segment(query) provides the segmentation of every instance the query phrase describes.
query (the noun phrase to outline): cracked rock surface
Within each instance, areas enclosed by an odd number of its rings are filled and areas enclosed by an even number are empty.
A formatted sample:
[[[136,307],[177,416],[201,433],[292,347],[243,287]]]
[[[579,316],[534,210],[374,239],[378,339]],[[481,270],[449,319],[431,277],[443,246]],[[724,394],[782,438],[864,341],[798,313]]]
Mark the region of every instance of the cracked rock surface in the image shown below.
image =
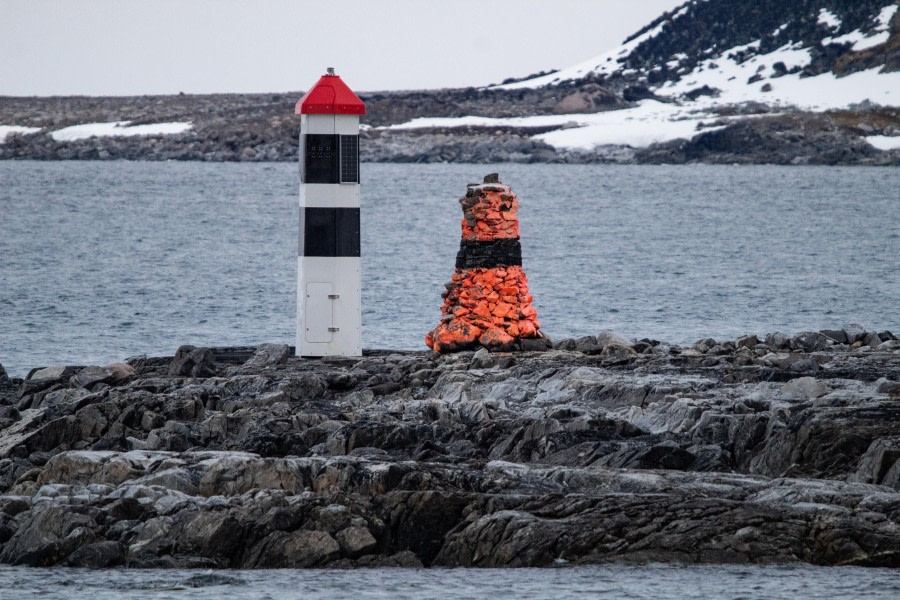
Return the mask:
[[[651,340],[628,341],[609,333],[559,342],[548,352],[491,353],[371,352],[360,358],[294,359],[287,347],[268,344],[256,349],[181,347],[174,358],[141,358],[109,366],[54,366],[33,371],[25,380],[8,379],[0,367],[0,562],[27,565],[168,567],[533,566],[594,563],[613,560],[699,562],[801,562],[900,567],[900,342],[892,334],[848,326],[841,330],[723,340],[705,339],[686,349]]]

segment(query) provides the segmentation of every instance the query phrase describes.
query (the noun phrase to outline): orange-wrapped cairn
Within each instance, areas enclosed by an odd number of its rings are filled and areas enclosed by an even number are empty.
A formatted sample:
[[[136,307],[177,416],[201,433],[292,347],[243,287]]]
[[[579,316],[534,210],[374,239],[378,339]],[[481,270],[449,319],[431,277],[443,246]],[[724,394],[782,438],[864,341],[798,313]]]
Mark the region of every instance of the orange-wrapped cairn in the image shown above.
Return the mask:
[[[426,336],[426,345],[438,352],[453,352],[482,346],[492,351],[531,350],[546,350],[550,342],[541,334],[536,310],[532,305],[533,297],[529,294],[526,275],[522,269],[517,212],[519,202],[509,187],[501,184],[496,173],[485,177],[483,184],[470,184],[465,197],[460,200],[464,212],[461,247],[457,257],[456,270],[443,295],[442,322]]]

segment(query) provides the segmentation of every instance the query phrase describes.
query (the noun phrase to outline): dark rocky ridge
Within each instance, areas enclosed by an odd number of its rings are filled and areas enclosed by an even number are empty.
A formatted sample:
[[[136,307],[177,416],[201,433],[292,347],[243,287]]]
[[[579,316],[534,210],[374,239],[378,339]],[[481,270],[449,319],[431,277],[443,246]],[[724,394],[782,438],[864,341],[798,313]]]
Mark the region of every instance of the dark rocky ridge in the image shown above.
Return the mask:
[[[368,112],[363,122],[374,127],[363,132],[362,160],[378,162],[505,162],[648,163],[671,162],[885,165],[900,165],[900,150],[880,151],[861,140],[861,135],[900,135],[900,116],[896,107],[860,106],[853,110],[823,113],[776,110],[760,105],[732,107],[731,111],[759,113],[759,118],[728,124],[725,129],[638,150],[625,146],[604,146],[588,152],[559,150],[530,137],[545,130],[501,127],[406,130],[381,130],[376,127],[406,122],[417,117],[456,117],[468,115],[499,117],[596,112],[628,107],[640,99],[655,97],[653,87],[689,73],[701,60],[760,39],[759,49],[743,51],[740,61],[793,42],[811,50],[814,60],[802,70],[805,77],[831,71],[839,75],[877,67],[888,73],[900,69],[900,11],[893,17],[889,42],[855,53],[849,44],[825,43],[828,38],[859,29],[871,32],[876,14],[895,0],[764,0],[756,3],[739,0],[690,0],[687,9],[664,14],[633,37],[664,23],[663,32],[638,45],[609,76],[596,75],[537,89],[508,90],[475,88],[362,93]],[[89,98],[85,97],[20,98],[0,96],[0,123],[44,128],[41,133],[10,135],[0,147],[0,159],[81,160],[115,160],[296,161],[298,120],[292,109],[301,92],[279,94],[233,94]],[[185,134],[141,137],[106,137],[55,143],[47,133],[74,124],[120,120],[143,123],[190,120],[195,126]],[[829,8],[842,22],[835,32],[818,23],[819,8]],[[681,99],[657,98],[665,101],[688,100],[701,95],[716,95],[717,90],[700,88]],[[774,78],[792,72],[788,68]]]
[[[181,347],[174,358],[131,358],[126,365],[34,369],[23,382],[0,375],[0,561],[24,565],[258,567],[433,565],[454,566],[538,566],[619,560],[701,562],[788,562],[900,567],[900,339],[853,325],[838,330],[699,341],[690,349],[649,340],[630,342],[608,333],[559,342],[545,353],[457,353],[368,351],[363,358],[296,359],[286,346],[266,345],[254,350]]]
[[[853,52],[849,44],[825,43],[826,39],[859,30],[869,33],[875,25],[874,18],[883,8],[896,4],[896,0],[758,0],[754,2],[742,2],[738,0],[690,0],[686,11],[677,9],[663,15],[629,38],[633,39],[661,24],[665,27],[662,33],[643,42],[621,62],[622,68],[613,78],[645,85],[678,79],[681,74],[690,72],[703,60],[759,40],[759,48],[745,50],[741,58],[746,61],[756,54],[767,54],[787,44],[799,44],[812,50],[813,62],[802,70],[804,75],[811,76],[831,71],[843,75],[878,66],[889,72],[900,70],[900,40],[897,35],[900,19],[896,13],[891,28],[894,34],[888,43],[863,52]],[[819,10],[825,8],[841,21],[840,27],[834,31],[819,23]],[[621,72],[630,69],[638,71],[631,76]]]

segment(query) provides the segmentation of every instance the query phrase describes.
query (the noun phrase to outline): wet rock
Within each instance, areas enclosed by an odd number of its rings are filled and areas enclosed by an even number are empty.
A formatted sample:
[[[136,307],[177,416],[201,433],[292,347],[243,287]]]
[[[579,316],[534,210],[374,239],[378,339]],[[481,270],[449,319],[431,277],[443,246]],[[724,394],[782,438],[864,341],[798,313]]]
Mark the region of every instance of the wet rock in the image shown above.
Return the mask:
[[[791,338],[786,334],[779,332],[767,334],[765,340],[765,345],[774,350],[779,350],[788,348],[790,346]]]
[[[600,355],[602,359],[602,364],[607,366],[620,365],[628,362],[637,354],[630,347],[610,344],[604,347]]]
[[[344,556],[355,558],[373,551],[378,543],[366,527],[349,527],[338,532],[335,537],[338,543]]]
[[[4,546],[0,555],[0,561],[15,564],[25,564],[31,566],[51,566],[63,560],[80,545],[93,541],[94,535],[91,528],[97,526],[90,515],[80,510],[71,510],[67,507],[48,503],[40,503],[29,511],[18,517],[19,526],[16,532]]]
[[[57,381],[68,378],[74,373],[75,369],[70,366],[53,366],[40,369],[32,373],[26,380],[33,382]]]
[[[597,340],[596,336],[584,336],[575,340],[572,349],[585,354],[596,354],[602,351],[603,347]]]
[[[833,330],[827,329],[825,330],[821,330],[820,333],[825,336],[837,343],[844,344],[848,343],[847,333],[843,330]]]
[[[290,350],[289,346],[282,344],[262,344],[257,349],[252,357],[243,364],[243,369],[257,369],[267,367],[272,367],[284,364],[290,356]]]
[[[112,541],[105,541],[82,546],[70,554],[65,562],[67,566],[89,568],[108,568],[122,565],[124,562],[124,554],[121,546],[118,542]]]
[[[706,338],[697,341],[693,344],[692,349],[700,354],[704,354],[714,347],[718,346],[718,342],[712,338]]]
[[[473,354],[470,364],[470,368],[490,368],[495,363],[487,348],[481,348]]]
[[[885,378],[881,378],[876,382],[876,391],[879,393],[892,395],[896,396],[900,395],[900,382],[896,381],[892,381]]]
[[[211,350],[207,348],[196,348],[193,346],[186,345],[178,348],[167,372],[169,376],[211,377],[217,375],[215,356]]]
[[[745,336],[738,338],[735,342],[735,346],[738,348],[752,348],[761,342],[756,335],[751,335],[749,336]]]
[[[613,332],[605,331],[600,333],[596,336],[597,344],[603,349],[609,346],[618,346],[630,348],[631,347],[631,343],[621,336]]]
[[[875,440],[860,459],[857,471],[850,480],[883,485],[900,491],[900,437]]]
[[[106,383],[114,380],[116,374],[113,370],[100,367],[86,367],[78,372],[72,379],[72,383],[76,386],[85,388],[89,388],[98,383]]]
[[[861,339],[866,335],[866,330],[862,325],[856,324],[847,324],[842,327],[848,344],[852,344]]]
[[[306,531],[302,530],[291,533],[276,532],[261,540],[255,548],[251,549],[250,554],[253,558],[252,566],[259,568],[306,568],[320,566],[337,559],[340,553],[340,547],[337,541],[327,533],[320,531]]]
[[[813,373],[820,370],[819,364],[814,359],[808,358],[800,359],[795,362],[792,362],[789,367],[790,371],[800,373]]]
[[[781,393],[789,397],[808,399],[814,399],[829,393],[826,386],[812,377],[801,377],[793,380],[786,383],[781,386]]]
[[[216,573],[203,573],[188,577],[183,583],[186,586],[192,588],[200,588],[212,586],[233,585],[243,585],[247,583],[243,578]]]
[[[362,557],[356,562],[355,566],[370,568],[423,568],[423,563],[413,552],[406,550],[387,556],[373,555],[369,555]]]
[[[818,332],[802,332],[791,338],[790,344],[792,349],[809,353],[823,350],[828,346],[829,338]]]
[[[573,564],[618,559],[694,562],[811,561],[823,564],[893,565],[900,531],[884,524],[900,520],[896,439],[900,439],[900,412],[897,407],[900,354],[854,350],[829,338],[824,349],[812,353],[769,345],[701,340],[701,351],[645,340],[636,345],[598,335],[556,350],[510,356],[487,353],[367,352],[365,356],[247,367],[253,352],[218,352],[233,364],[214,378],[168,374],[170,359],[135,361],[135,374],[119,385],[109,380],[87,391],[70,376],[26,397],[36,408],[16,408],[0,435],[0,563],[226,568],[421,565],[549,565],[561,557]]]
[[[860,340],[864,346],[867,346],[874,349],[880,346],[882,342],[878,334],[872,332],[868,333]]]
[[[519,347],[525,352],[540,352],[548,350],[553,347],[552,341],[546,336],[539,338],[524,338],[518,340]]]

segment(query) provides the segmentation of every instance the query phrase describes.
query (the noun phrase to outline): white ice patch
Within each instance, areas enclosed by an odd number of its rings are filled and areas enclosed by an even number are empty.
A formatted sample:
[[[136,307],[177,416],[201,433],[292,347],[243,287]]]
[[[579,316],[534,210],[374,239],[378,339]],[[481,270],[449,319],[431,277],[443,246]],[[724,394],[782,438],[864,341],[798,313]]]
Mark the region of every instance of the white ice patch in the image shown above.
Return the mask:
[[[894,15],[899,8],[896,4],[882,9],[876,19],[876,25],[867,35],[860,30],[856,30],[840,36],[825,38],[822,41],[822,45],[826,46],[832,43],[839,44],[849,43],[854,51],[860,51],[883,44],[890,39],[889,25]]]
[[[103,123],[91,123],[72,126],[51,132],[50,136],[57,141],[71,141],[93,137],[116,136],[154,135],[167,135],[183,133],[192,127],[192,123],[178,122],[158,123],[129,126],[127,121]]]
[[[887,151],[896,149],[900,149],[900,136],[888,136],[879,135],[875,136],[869,136],[864,138],[869,144],[881,150]]]
[[[11,134],[20,133],[28,134],[37,132],[42,129],[39,127],[33,127],[10,125],[0,125],[0,144],[4,143],[7,136]]]
[[[832,44],[843,44],[850,43],[853,51],[860,51],[885,43],[889,38],[889,32],[881,32],[866,34],[859,30],[856,30],[847,34],[835,37],[824,38],[821,43],[825,46]]]
[[[900,72],[879,73],[880,67],[838,78],[831,72],[812,77],[801,78],[799,72],[772,78],[775,73],[773,65],[781,61],[788,70],[810,64],[810,52],[797,45],[786,45],[768,54],[754,56],[743,62],[736,61],[737,51],[755,50],[756,42],[727,51],[720,57],[701,62],[693,72],[682,77],[679,81],[666,83],[655,90],[661,95],[678,96],[705,85],[722,91],[718,98],[703,97],[694,104],[698,109],[711,104],[736,104],[751,101],[780,106],[792,106],[813,110],[824,110],[840,108],[867,100],[883,105],[894,106],[900,104]],[[764,78],[752,84],[747,83],[757,73]],[[772,90],[765,92],[761,90],[768,83]]]
[[[637,148],[681,138],[689,139],[701,131],[697,128],[702,122],[717,118],[705,111],[698,112],[688,107],[645,100],[633,108],[589,114],[544,115],[528,117],[502,118],[477,117],[441,118],[418,118],[406,123],[388,127],[386,129],[446,128],[479,126],[492,127],[544,127],[553,126],[565,128],[537,135],[535,138],[557,148],[588,150],[600,145],[625,145]],[[714,128],[707,128],[703,131],[710,131]]]
[[[832,12],[825,8],[821,8],[818,19],[818,23],[822,24],[833,30],[838,29],[841,25],[841,20]]]
[[[713,119],[709,114],[692,112],[679,107],[647,99],[634,108],[580,116],[580,127],[561,129],[534,136],[535,138],[557,148],[587,150],[604,145],[622,145],[638,148],[682,138],[689,139],[701,132],[699,125],[705,120]],[[720,127],[706,127],[703,131],[712,131]]]
[[[900,7],[900,5],[895,4],[893,5],[884,7],[880,12],[877,18],[878,25],[877,29],[881,30],[883,29],[887,29],[895,14]]]

